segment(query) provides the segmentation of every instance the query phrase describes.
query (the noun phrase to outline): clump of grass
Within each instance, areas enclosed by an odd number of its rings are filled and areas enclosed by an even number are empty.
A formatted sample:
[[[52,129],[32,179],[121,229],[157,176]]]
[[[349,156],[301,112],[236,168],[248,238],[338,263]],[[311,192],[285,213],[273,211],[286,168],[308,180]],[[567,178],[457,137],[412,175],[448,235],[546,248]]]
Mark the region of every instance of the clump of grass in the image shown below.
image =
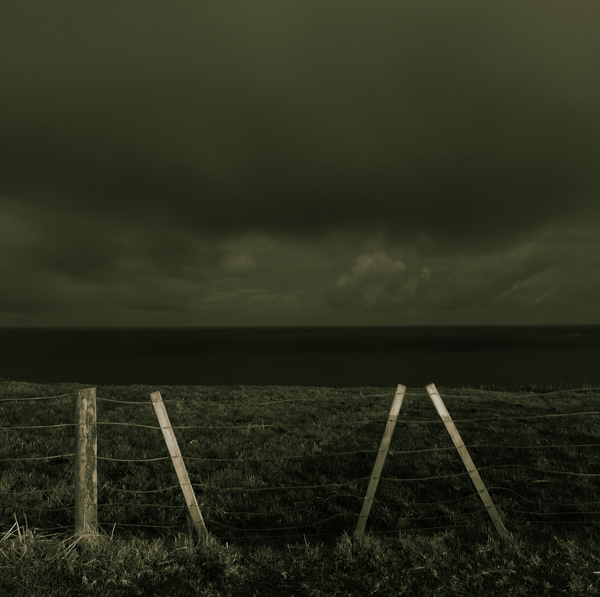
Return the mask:
[[[104,536],[92,538],[67,538],[49,537],[35,531],[24,528],[17,531],[13,528],[0,539],[0,593],[8,595],[48,596],[55,595],[137,595],[154,594],[187,595],[192,594],[219,595],[236,576],[239,554],[212,540],[207,544],[195,547],[186,537],[174,539],[112,538]]]
[[[98,400],[99,440],[99,463],[99,518],[104,536],[91,543],[68,538],[73,522],[72,458],[15,461],[11,458],[70,453],[73,449],[72,427],[44,429],[0,429],[0,531],[6,530],[0,545],[0,593],[35,594],[22,588],[40,583],[38,594],[53,594],[55,584],[74,594],[144,594],[159,586],[173,594],[263,594],[302,591],[312,595],[414,592],[505,594],[522,594],[518,579],[532,592],[552,592],[544,583],[575,594],[596,594],[599,568],[597,546],[599,457],[595,445],[600,429],[600,416],[544,417],[564,413],[600,410],[600,394],[596,391],[552,393],[447,388],[440,391],[515,542],[506,546],[495,541],[488,517],[425,391],[409,393],[405,398],[367,527],[370,534],[359,540],[351,539],[394,393],[394,388],[159,387],[165,401],[202,511],[214,541],[197,547],[191,539],[186,508],[160,430],[108,424],[114,422],[158,426],[148,393],[158,388],[139,386],[99,386],[97,396],[131,403]],[[0,427],[54,424],[73,421],[74,397],[30,402],[0,402]],[[47,385],[1,382],[0,398],[57,395],[78,389],[77,385]],[[60,538],[42,529],[65,529]],[[147,462],[133,462],[141,458],[165,458]]]
[[[197,546],[184,535],[151,539],[102,537],[87,541],[48,537],[22,528],[19,533],[10,531],[0,538],[0,592],[16,596],[93,595],[190,595],[222,596],[301,594],[317,596],[380,594],[384,595],[415,594],[455,595],[459,594],[514,595],[550,594],[600,595],[600,558],[596,543],[588,541],[583,543],[555,538],[543,545],[534,547],[522,542],[500,543],[494,538],[471,544],[462,543],[453,533],[443,533],[433,537],[378,537],[367,535],[357,540],[344,533],[333,545],[309,542],[303,545],[284,549],[263,545],[252,548],[224,545],[216,540]]]

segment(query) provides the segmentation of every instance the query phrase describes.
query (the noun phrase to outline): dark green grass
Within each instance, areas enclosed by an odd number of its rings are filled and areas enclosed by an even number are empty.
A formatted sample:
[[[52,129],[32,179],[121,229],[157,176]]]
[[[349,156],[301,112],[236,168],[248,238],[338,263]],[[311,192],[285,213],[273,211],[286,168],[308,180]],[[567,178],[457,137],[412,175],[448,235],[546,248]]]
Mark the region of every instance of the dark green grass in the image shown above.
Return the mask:
[[[367,536],[358,540],[342,534],[333,545],[310,543],[300,548],[279,549],[264,544],[256,547],[228,546],[212,540],[206,545],[195,545],[187,538],[159,539],[102,537],[88,543],[44,537],[31,532],[15,531],[0,538],[0,594],[44,597],[68,595],[227,595],[243,597],[253,595],[363,596],[368,595],[523,595],[600,595],[600,558],[594,541],[555,538],[537,545],[521,541],[501,544],[492,539],[479,542],[462,542],[454,534],[443,534],[430,538],[420,536],[397,538]]]
[[[600,568],[596,537],[600,523],[600,446],[600,415],[548,416],[600,410],[600,393],[594,389],[512,393],[490,390],[438,388],[514,540],[510,545],[502,545],[424,388],[410,389],[404,400],[364,540],[351,540],[394,393],[395,388],[189,387],[98,386],[98,399],[99,518],[104,538],[88,546],[68,541],[74,518],[71,455],[49,460],[12,460],[16,458],[68,454],[74,451],[74,427],[0,430],[0,531],[6,533],[0,545],[0,577],[7,591],[18,589],[16,570],[26,565],[41,570],[54,566],[65,590],[106,591],[110,585],[116,592],[143,594],[151,584],[164,582],[175,595],[174,578],[190,591],[202,590],[206,594],[259,594],[282,591],[292,594],[368,594],[379,586],[379,594],[397,594],[392,587],[419,594],[419,586],[440,594],[463,594],[468,590],[518,594],[517,583],[543,594],[558,588],[572,594],[597,594]],[[159,428],[148,393],[159,389],[174,425],[177,437],[212,540],[208,546],[193,546],[186,508]],[[0,427],[32,426],[74,422],[74,396],[49,400],[0,402]],[[76,391],[79,386],[1,382],[0,398],[56,395]]]

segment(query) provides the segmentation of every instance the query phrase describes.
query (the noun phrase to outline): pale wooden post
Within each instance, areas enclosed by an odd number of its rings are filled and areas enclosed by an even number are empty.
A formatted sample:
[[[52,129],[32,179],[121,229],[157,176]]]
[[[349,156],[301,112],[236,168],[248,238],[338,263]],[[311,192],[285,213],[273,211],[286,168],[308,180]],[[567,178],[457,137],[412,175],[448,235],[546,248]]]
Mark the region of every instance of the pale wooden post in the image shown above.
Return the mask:
[[[494,504],[474,464],[462,439],[434,383],[425,386],[437,411],[443,422],[455,446],[486,509],[500,537],[505,540],[510,540],[511,536],[505,527],[499,513]]]
[[[98,534],[97,506],[97,436],[96,413],[96,388],[90,388],[78,391],[76,399],[75,426],[76,443],[75,452],[74,482],[75,496],[75,533],[82,536],[92,536]]]
[[[208,531],[206,527],[193,490],[181,453],[160,393],[159,391],[151,393],[151,397],[171,458],[195,528],[200,540],[205,541],[208,536]]]
[[[360,536],[364,534],[366,524],[375,495],[388,450],[406,389],[404,385],[399,384],[390,410],[389,417],[387,422],[373,469],[358,521],[355,531],[355,536]]]

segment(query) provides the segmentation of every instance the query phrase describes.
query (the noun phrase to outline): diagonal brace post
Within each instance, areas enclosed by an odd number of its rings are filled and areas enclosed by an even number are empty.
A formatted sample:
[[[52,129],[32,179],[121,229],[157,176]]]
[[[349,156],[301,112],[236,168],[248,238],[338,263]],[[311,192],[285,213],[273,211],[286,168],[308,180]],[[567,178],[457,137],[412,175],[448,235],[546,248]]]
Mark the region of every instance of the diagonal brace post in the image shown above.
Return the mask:
[[[435,385],[433,383],[426,386],[428,393],[454,444],[487,511],[500,537],[504,540],[510,540],[511,536],[502,521],[501,517],[488,492],[454,423]]]
[[[406,389],[404,385],[399,384],[393,401],[376,460],[372,471],[371,476],[358,521],[355,531],[355,536],[363,536],[366,524],[376,492],[391,440]]]
[[[208,537],[208,531],[206,527],[193,490],[186,467],[184,462],[160,392],[151,393],[152,402],[159,421],[164,438],[166,443],[191,517],[198,536],[201,541],[205,541]]]

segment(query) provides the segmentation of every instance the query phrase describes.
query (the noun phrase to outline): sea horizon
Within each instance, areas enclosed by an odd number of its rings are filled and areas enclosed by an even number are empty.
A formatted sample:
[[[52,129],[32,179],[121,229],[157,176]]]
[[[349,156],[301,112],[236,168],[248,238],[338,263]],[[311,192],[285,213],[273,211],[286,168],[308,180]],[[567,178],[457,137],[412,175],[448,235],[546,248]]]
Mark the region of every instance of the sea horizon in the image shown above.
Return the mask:
[[[528,385],[562,387],[600,384],[600,324],[574,324],[462,325],[326,326],[89,326],[0,327],[0,378],[45,383],[70,382],[99,384],[212,385],[282,385],[348,387],[365,386],[388,387],[401,383],[412,387],[434,382],[440,386],[495,386],[509,389]]]

